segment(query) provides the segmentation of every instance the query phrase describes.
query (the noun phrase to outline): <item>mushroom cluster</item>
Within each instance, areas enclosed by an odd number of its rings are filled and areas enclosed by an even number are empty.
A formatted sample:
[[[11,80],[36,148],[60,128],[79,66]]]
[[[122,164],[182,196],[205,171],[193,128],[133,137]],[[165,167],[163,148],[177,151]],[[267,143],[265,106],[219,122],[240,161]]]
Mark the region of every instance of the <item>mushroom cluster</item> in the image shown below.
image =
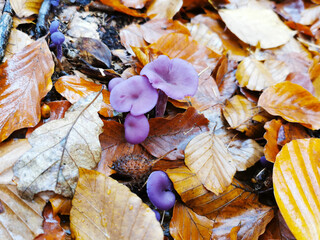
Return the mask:
[[[110,94],[110,102],[112,107],[119,112],[129,112],[126,117],[124,122],[125,134],[125,138],[129,143],[136,144],[143,142],[149,134],[149,125],[148,120],[144,114],[150,111],[156,106],[156,116],[161,116],[163,115],[168,97],[178,100],[180,100],[187,96],[192,96],[196,93],[198,84],[198,75],[192,64],[184,60],[176,58],[171,60],[168,56],[162,55],[155,60],[149,63],[141,70],[140,75],[134,76],[126,80],[119,78],[115,78],[110,81],[108,87]]]
[[[51,36],[51,41],[50,48],[51,48],[55,47],[57,51],[57,57],[60,61],[62,57],[62,45],[65,39],[64,33],[63,35],[58,29],[60,24],[59,21],[56,20],[52,22],[49,29]]]

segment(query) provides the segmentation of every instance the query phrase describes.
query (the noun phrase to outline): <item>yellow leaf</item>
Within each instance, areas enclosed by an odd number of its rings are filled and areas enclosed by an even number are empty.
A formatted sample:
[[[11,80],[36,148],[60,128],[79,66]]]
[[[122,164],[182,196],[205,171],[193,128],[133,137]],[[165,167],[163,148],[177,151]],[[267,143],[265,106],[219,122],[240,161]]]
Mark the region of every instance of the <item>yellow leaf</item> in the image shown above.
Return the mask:
[[[147,14],[149,17],[153,18],[162,19],[160,18],[172,19],[175,14],[179,11],[183,4],[183,0],[155,0],[151,2],[151,3],[147,8]]]
[[[236,9],[223,9],[218,11],[222,19],[226,24],[229,29],[239,38],[246,43],[255,46],[260,45],[261,48],[270,48],[277,47],[288,42],[291,37],[295,35],[295,31],[290,30],[279,18],[271,9],[248,7],[244,7]]]
[[[311,139],[304,139],[294,140],[284,146],[277,156],[273,171],[273,180],[275,197],[281,213],[294,236],[298,239],[320,239],[320,163],[319,159],[320,153],[320,139],[309,138]]]
[[[287,81],[279,83],[266,89],[261,95],[258,102],[258,106],[262,107],[269,113],[273,115],[278,115],[282,117],[286,120],[290,122],[295,122],[300,123],[307,127],[311,129],[320,129],[320,101],[315,97],[311,93],[301,86]]]
[[[15,13],[19,18],[28,17],[34,14],[38,14],[39,12],[39,10],[43,1],[44,0],[10,0],[10,2],[11,6]]]
[[[73,236],[77,239],[91,239],[144,240],[163,240],[163,232],[159,222],[156,220],[154,212],[138,197],[125,186],[112,179],[96,171],[80,168],[80,175],[74,198],[72,202],[72,207],[70,215],[70,225]]]

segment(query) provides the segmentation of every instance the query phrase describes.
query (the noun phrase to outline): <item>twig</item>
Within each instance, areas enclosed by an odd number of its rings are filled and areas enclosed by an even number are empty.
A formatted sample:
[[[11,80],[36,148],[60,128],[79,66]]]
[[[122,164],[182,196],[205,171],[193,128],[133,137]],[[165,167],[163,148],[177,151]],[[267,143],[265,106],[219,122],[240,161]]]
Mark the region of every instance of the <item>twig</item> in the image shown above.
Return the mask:
[[[11,30],[13,21],[12,18],[12,11],[11,7],[10,2],[11,1],[7,0],[4,8],[3,13],[0,20],[0,62],[1,62],[5,54],[5,50],[7,45]]]
[[[46,24],[50,11],[51,3],[50,5],[50,0],[44,0],[39,11],[38,18],[35,31],[36,31],[36,37],[37,39],[43,36],[47,33],[47,28]]]

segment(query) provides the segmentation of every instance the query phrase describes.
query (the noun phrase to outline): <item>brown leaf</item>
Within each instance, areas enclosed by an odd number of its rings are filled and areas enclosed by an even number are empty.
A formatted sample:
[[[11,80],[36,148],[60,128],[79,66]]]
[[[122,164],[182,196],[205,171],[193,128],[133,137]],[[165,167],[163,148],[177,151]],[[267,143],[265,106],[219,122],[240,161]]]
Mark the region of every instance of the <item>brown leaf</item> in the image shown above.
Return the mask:
[[[265,90],[261,95],[259,99],[258,105],[264,108],[268,112],[273,115],[279,115],[285,119],[290,122],[295,122],[300,123],[307,127],[311,129],[320,129],[320,101],[309,92],[302,87],[296,84],[287,81],[279,83]]]
[[[83,97],[86,97],[93,93],[97,93],[102,89],[102,85],[89,81],[74,75],[66,76],[61,77],[56,81],[55,86],[56,90],[70,102],[73,104]],[[104,89],[102,91],[103,98],[103,102],[101,106],[99,113],[105,117],[113,117],[113,109],[110,103],[110,92]]]
[[[267,142],[264,148],[264,153],[267,160],[271,162],[275,162],[276,156],[280,150],[282,148],[277,144],[278,134],[279,130],[282,125],[282,121],[273,119],[265,124],[264,127],[266,131],[265,135],[264,133],[264,138],[265,138]]]
[[[312,6],[312,7],[305,9],[302,11],[300,20],[299,21],[300,24],[306,25],[310,25],[314,23],[319,17],[320,10],[320,6]]]
[[[42,38],[37,41],[27,46],[20,52],[14,55],[8,60],[0,66],[0,108],[2,113],[0,119],[0,142],[5,139],[14,131],[21,128],[34,126],[39,122],[41,114],[40,107],[40,100],[49,92],[52,87],[51,76],[54,70],[54,63],[52,59],[51,53],[44,38]]]
[[[163,240],[163,231],[152,210],[124,185],[98,172],[80,168],[80,176],[75,195],[72,202],[72,207],[70,217],[72,235],[77,239],[131,239],[148,240],[146,239]]]
[[[117,122],[113,121],[104,121],[103,133],[99,136],[102,150],[101,159],[97,168],[98,171],[108,176],[115,171],[110,167],[117,166],[116,170],[120,171],[125,175],[125,173],[131,173],[131,176],[126,176],[127,177],[134,178],[138,179],[144,177],[144,175],[150,171],[151,165],[151,156],[139,145],[134,145],[127,142],[124,135],[124,129],[123,125]],[[129,159],[136,160],[136,164],[133,164],[132,169],[130,168],[129,164],[127,165]],[[139,162],[143,162],[145,164],[143,168],[138,168]],[[134,176],[132,173],[135,169]]]
[[[172,218],[170,222],[170,233],[175,240],[196,239],[203,240],[210,239],[212,232],[212,228],[214,221],[210,220],[203,216],[198,215],[188,208],[183,204],[179,202],[176,202],[173,210],[173,214]]]
[[[10,0],[10,2],[11,6],[15,13],[19,18],[28,17],[34,14],[38,14],[39,12],[39,10],[43,1],[44,0]]]
[[[282,2],[276,4],[276,8],[275,11],[280,15],[287,20],[292,20],[290,21],[298,22],[301,17],[301,13],[304,9],[304,2],[301,0],[289,0]]]
[[[80,100],[71,107],[66,113],[64,119],[54,120],[49,122],[36,129],[28,139],[33,148],[19,158],[14,167],[14,172],[20,193],[25,198],[32,199],[34,194],[46,190],[53,191],[64,196],[69,197],[73,195],[76,185],[78,177],[78,167],[94,168],[100,160],[101,149],[98,137],[102,130],[102,122],[97,113],[101,105],[102,97],[100,93],[94,94]]]
[[[320,213],[320,163],[319,159],[320,149],[320,140],[315,138],[310,138],[308,139],[302,139],[294,140],[284,146],[277,156],[273,171],[273,182],[275,198],[280,211],[293,234],[298,239],[312,239],[320,236],[320,221],[319,217]]]
[[[51,203],[53,215],[61,214],[62,215],[70,215],[70,211],[72,206],[72,201],[70,198],[66,198],[59,195],[57,195],[50,199],[50,203]]]
[[[150,130],[149,135],[145,141],[140,144],[149,152],[149,153],[158,158],[165,155],[169,152],[171,152],[163,158],[165,159],[175,160],[184,158],[184,151],[186,146],[191,139],[195,136],[199,134],[208,130],[208,125],[209,121],[202,115],[197,113],[197,112],[193,107],[187,109],[186,113],[179,114],[172,118],[154,118],[149,121],[150,126]],[[172,152],[169,151],[175,150]]]
[[[43,233],[42,226],[42,210],[46,203],[42,198],[36,197],[33,202],[26,201],[20,198],[17,190],[15,186],[4,185],[0,185],[0,201],[4,208],[4,212],[0,214],[1,218],[0,219],[0,233],[1,239],[19,239],[32,240],[39,234]]]
[[[300,32],[309,36],[314,37],[314,34],[311,32],[310,27],[303,25],[302,24],[291,21],[286,21],[285,24],[292,29],[296,30]]]
[[[289,123],[284,123],[280,128],[278,132],[277,144],[282,146],[289,142],[293,140],[298,139],[310,138],[310,136],[306,131],[303,126],[299,125],[301,124]]]
[[[58,240],[64,240],[66,236],[65,232],[60,225],[60,217],[53,213],[53,212],[51,204],[47,204],[44,209],[43,211],[43,215],[44,219],[43,224],[44,233],[36,237],[35,240],[47,240],[51,239]]]
[[[143,47],[147,46],[147,44],[143,37],[141,27],[139,24],[136,24],[134,23],[127,26],[126,26],[120,30],[120,39],[122,44],[130,54],[134,56],[136,55],[132,49],[132,47]]]
[[[162,18],[172,19],[177,12],[179,11],[183,4],[183,0],[155,0],[151,2],[151,3],[147,8],[147,15],[151,18],[163,19]]]
[[[122,4],[120,0],[100,0],[102,3],[113,8],[116,11],[118,11],[126,14],[131,16],[138,17],[147,17],[147,15],[143,13],[141,13],[136,10],[131,9]]]
[[[290,81],[291,82],[299,85],[303,87],[308,91],[314,95],[315,95],[315,89],[313,84],[308,74],[307,73],[293,72],[295,73],[291,73],[287,76],[286,81]]]
[[[122,0],[123,5],[125,5],[127,7],[136,9],[140,9],[144,7],[145,5],[149,0]]]

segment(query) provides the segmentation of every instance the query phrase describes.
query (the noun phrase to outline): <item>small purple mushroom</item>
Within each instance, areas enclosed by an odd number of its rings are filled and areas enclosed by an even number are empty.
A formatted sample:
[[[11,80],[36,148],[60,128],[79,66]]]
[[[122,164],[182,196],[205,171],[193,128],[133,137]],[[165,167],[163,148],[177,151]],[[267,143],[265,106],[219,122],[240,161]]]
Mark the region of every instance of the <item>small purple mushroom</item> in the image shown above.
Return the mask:
[[[57,51],[57,57],[60,61],[62,57],[62,45],[65,39],[65,36],[59,31],[57,31],[52,34],[51,33],[51,38],[52,44],[51,42],[50,47],[56,47]]]
[[[108,85],[108,90],[111,92],[114,87],[118,84],[124,81],[124,79],[119,77],[118,77],[111,79]]]
[[[121,112],[130,112],[132,115],[137,116],[141,115],[151,110],[156,105],[158,98],[158,93],[156,89],[152,87],[148,80],[145,76],[134,76],[113,86],[111,86],[112,90],[110,94],[110,101],[111,105],[116,111]]]
[[[192,65],[188,62],[184,60],[177,58],[170,60],[166,55],[162,55],[152,62],[151,62],[144,66],[140,73],[141,75],[145,75],[149,80],[153,87],[161,90],[166,93],[169,97],[177,100],[182,99],[186,96],[192,96],[196,93],[198,85],[198,74]]]
[[[150,200],[152,204],[156,207],[161,210],[168,210],[172,208],[174,206],[175,202],[175,194],[172,192],[173,190],[172,182],[171,181],[165,172],[161,171],[155,171],[150,174],[150,175],[147,182],[147,193]]]
[[[152,211],[154,212],[157,220],[160,221],[161,217],[160,213],[156,210],[153,209]]]
[[[56,20],[54,20],[50,25],[50,26],[49,30],[52,35],[54,32],[57,32],[60,24],[60,22]]]
[[[147,137],[149,133],[149,125],[148,120],[145,115],[135,116],[129,113],[126,117],[125,120],[124,124],[125,132],[125,137],[127,141],[128,142],[132,144],[138,144],[144,141]]]

